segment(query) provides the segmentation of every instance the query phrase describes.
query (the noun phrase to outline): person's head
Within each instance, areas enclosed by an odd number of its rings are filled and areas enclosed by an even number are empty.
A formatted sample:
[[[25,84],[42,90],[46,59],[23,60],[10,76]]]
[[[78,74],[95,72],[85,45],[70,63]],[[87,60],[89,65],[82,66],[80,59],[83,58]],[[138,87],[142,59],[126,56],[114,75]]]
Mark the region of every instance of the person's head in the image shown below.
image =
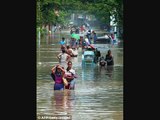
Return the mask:
[[[58,65],[56,68],[57,73],[58,72],[61,72],[61,67]]]
[[[114,36],[113,32],[112,34],[111,32],[111,36]]]
[[[70,68],[72,67],[72,62],[70,61],[69,60],[67,64],[69,69]]]
[[[108,50],[108,55],[112,54],[111,53],[111,50]]]
[[[72,36],[71,39],[73,42],[75,40]]]
[[[62,49],[62,53],[65,53],[65,49]]]
[[[65,39],[63,36],[62,38],[63,42]]]
[[[67,49],[71,48],[69,47],[71,46],[67,45]]]

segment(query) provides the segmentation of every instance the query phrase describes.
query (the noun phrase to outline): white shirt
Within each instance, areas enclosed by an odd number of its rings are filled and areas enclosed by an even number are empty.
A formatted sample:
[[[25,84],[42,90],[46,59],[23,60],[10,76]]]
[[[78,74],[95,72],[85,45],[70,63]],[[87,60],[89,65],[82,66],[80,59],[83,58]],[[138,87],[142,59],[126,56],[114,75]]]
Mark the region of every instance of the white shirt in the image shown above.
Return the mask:
[[[68,70],[70,71],[65,70],[65,73],[66,75],[70,75],[74,74],[75,76],[75,70],[73,69]]]
[[[60,62],[66,62],[68,54],[64,53],[61,53],[59,54],[60,58]]]

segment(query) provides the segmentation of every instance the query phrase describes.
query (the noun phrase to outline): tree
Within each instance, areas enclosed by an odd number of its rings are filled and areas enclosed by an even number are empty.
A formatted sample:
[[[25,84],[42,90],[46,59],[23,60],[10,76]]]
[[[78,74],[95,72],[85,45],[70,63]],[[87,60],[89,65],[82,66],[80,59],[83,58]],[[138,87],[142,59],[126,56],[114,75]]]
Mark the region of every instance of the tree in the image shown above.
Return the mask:
[[[58,24],[64,24],[67,22],[69,17],[73,12],[78,14],[79,13],[86,15],[89,14],[94,15],[98,20],[100,22],[103,24],[109,24],[110,22],[110,16],[115,16],[115,21],[119,27],[123,29],[123,1],[121,0],[80,0],[37,0],[37,26],[47,25]]]

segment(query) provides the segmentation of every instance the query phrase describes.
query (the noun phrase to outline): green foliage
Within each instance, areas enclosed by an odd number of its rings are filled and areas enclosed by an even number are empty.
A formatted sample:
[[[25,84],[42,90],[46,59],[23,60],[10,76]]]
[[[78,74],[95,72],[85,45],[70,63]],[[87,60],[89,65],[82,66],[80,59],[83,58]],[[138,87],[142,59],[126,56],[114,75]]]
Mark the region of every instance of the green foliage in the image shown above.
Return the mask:
[[[47,34],[47,30],[44,28],[37,27],[36,30],[36,35],[40,34],[39,33],[40,30],[41,37],[42,36]],[[38,37],[38,36],[37,35],[37,37]]]
[[[123,0],[37,0],[37,8],[36,6],[37,12],[37,16],[36,18],[37,26],[40,26],[50,24],[57,24],[55,23],[62,24],[62,25],[68,22],[67,18],[69,18],[69,17],[73,12],[74,10],[74,13],[79,13],[79,11],[85,15],[86,14],[90,14],[95,15],[96,18],[101,22],[105,24],[109,24],[110,20],[109,16],[112,15],[116,16],[115,17],[115,21],[118,25],[119,26],[123,26]],[[55,10],[58,10],[59,14],[59,16],[58,16],[55,14]]]

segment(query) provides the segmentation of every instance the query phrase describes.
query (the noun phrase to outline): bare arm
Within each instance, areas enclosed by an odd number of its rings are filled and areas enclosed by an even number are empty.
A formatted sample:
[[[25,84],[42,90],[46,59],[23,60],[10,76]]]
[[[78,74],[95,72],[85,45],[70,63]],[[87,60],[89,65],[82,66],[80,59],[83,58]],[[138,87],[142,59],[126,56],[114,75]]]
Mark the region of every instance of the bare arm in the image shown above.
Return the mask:
[[[65,74],[65,72],[64,68],[60,67],[61,70],[63,75]]]
[[[56,73],[55,72],[57,65],[56,65],[51,69],[52,73]]]
[[[68,61],[71,57],[71,56],[67,54],[67,58],[66,61]]]
[[[57,55],[57,57],[60,61],[60,56],[63,55],[61,53]]]

